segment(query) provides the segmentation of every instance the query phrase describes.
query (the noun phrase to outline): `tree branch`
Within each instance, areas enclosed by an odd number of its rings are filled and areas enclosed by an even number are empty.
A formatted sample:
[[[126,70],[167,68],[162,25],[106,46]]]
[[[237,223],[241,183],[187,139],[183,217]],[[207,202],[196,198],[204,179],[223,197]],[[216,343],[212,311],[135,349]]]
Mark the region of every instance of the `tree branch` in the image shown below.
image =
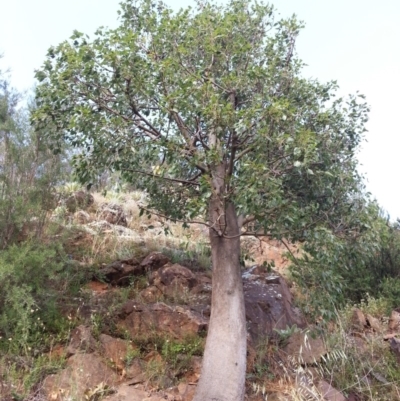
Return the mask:
[[[161,179],[182,184],[196,186],[200,184],[196,181],[193,181],[198,178],[203,173],[199,173],[189,180],[187,180],[172,178],[161,176],[143,171],[139,170],[131,169],[127,169],[123,168],[122,171],[126,171],[134,173],[141,174],[155,178]]]

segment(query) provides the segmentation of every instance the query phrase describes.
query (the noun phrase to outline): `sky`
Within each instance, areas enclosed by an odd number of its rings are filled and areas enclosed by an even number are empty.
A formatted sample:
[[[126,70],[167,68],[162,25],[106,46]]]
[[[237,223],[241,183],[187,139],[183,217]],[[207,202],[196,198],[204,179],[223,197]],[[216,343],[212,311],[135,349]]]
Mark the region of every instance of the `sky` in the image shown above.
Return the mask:
[[[400,189],[397,175],[400,163],[400,128],[397,120],[400,114],[400,0],[394,0],[328,0],[276,0],[271,2],[283,18],[296,14],[306,25],[299,37],[297,44],[298,55],[307,65],[302,73],[305,77],[316,78],[323,82],[333,80],[338,81],[341,95],[358,92],[365,95],[371,108],[370,117],[367,127],[366,140],[359,154],[360,170],[366,177],[366,188],[393,220],[400,216]],[[12,84],[20,90],[29,90],[34,84],[34,70],[40,67],[44,60],[48,48],[70,37],[75,29],[91,35],[100,26],[117,27],[117,12],[120,0],[14,0],[2,2],[0,8],[2,16],[0,26],[0,53],[4,56],[0,61],[0,70],[10,69]],[[164,0],[175,9],[193,4],[193,0]]]

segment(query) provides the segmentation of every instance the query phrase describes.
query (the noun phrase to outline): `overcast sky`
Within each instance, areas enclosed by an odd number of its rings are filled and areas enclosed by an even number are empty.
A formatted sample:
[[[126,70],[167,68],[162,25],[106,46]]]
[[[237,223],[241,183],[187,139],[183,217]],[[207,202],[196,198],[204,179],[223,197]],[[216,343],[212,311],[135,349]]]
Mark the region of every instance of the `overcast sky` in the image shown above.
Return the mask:
[[[337,80],[343,94],[359,91],[366,95],[371,108],[367,139],[359,156],[362,166],[360,170],[366,174],[368,189],[393,219],[400,216],[400,193],[398,177],[400,134],[398,120],[400,113],[400,0],[382,0],[378,2],[370,0],[278,0],[272,2],[283,17],[295,14],[307,24],[299,38],[297,48],[299,55],[308,66],[304,71],[304,76],[317,78],[322,81]],[[1,2],[0,51],[5,56],[0,61],[0,69],[11,68],[12,84],[21,90],[29,90],[34,84],[34,70],[43,63],[48,48],[68,38],[74,29],[91,34],[101,25],[113,27],[117,25],[117,12],[120,0],[14,0]],[[166,0],[167,4],[175,8],[187,6],[193,2],[189,0]]]

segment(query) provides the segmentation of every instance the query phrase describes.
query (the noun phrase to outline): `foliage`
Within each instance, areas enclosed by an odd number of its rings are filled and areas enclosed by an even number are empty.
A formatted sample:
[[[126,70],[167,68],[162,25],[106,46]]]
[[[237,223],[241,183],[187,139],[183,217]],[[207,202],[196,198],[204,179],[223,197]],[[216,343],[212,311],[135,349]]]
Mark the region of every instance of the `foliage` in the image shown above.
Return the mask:
[[[66,318],[62,317],[58,305],[58,299],[62,296],[61,285],[68,281],[68,270],[63,259],[63,252],[58,246],[41,245],[34,243],[26,243],[21,245],[12,245],[0,253],[0,348],[14,352],[23,351],[29,354],[31,350],[36,349],[35,353],[43,346],[46,340],[46,333],[54,333],[61,336],[63,331],[68,330],[69,324]]]
[[[337,309],[348,303],[358,303],[368,295],[374,298],[385,297],[391,307],[398,307],[400,252],[400,236],[396,225],[391,225],[383,215],[375,203],[371,203],[353,212],[353,216],[359,228],[351,235],[346,235],[342,237],[335,236],[329,231],[320,229],[314,231],[313,236],[304,246],[304,254],[299,258],[292,257],[291,273],[299,287],[308,291],[302,291],[303,297],[299,299],[304,308],[305,312],[315,317],[320,317],[330,320],[335,318]]]
[[[5,387],[0,390],[0,394],[4,399],[21,400],[31,399],[32,395],[32,390],[48,375],[56,373],[65,366],[65,357],[56,357],[48,354],[44,354],[33,357],[20,356],[18,359],[7,356],[1,357],[0,362],[2,367],[4,368],[2,372],[4,383],[8,383],[8,388],[11,389],[12,397],[8,399],[3,390],[7,391]]]
[[[326,341],[328,348],[332,350],[317,367],[323,377],[332,384],[335,388],[342,389],[345,395],[352,393],[358,395],[357,399],[364,401],[371,400],[389,400],[398,399],[400,390],[398,385],[400,378],[400,371],[398,362],[395,357],[380,336],[372,336],[358,341],[348,333],[345,329],[351,323],[341,316],[338,317],[338,325],[334,331],[327,334]],[[369,309],[370,314],[373,311]],[[372,304],[376,303],[372,300]]]
[[[62,162],[60,155],[54,155],[49,149],[44,140],[43,131],[38,130],[34,132],[29,125],[29,116],[33,106],[28,108],[20,106],[21,95],[11,88],[8,79],[0,74],[0,248],[4,248],[10,244],[25,240],[30,236],[41,237],[47,212],[54,206],[55,197],[54,186],[60,177]]]
[[[336,83],[323,84],[300,77],[302,62],[295,56],[295,41],[302,26],[295,18],[276,21],[272,6],[235,0],[225,6],[199,3],[196,10],[183,9],[175,13],[161,3],[156,4],[147,0],[138,3],[128,0],[121,4],[121,26],[113,31],[101,27],[92,41],[84,34],[75,31],[70,40],[49,49],[47,60],[36,75],[40,82],[37,92],[38,109],[33,119],[37,127],[47,126],[50,122],[55,129],[49,136],[82,148],[83,152],[74,159],[81,180],[88,182],[103,168],[120,171],[126,179],[147,190],[150,195],[149,209],[155,209],[174,219],[190,220],[207,212],[210,197],[214,190],[213,180],[217,166],[224,164],[225,200],[232,202],[242,216],[252,216],[253,225],[249,231],[263,229],[274,235],[305,236],[314,223],[328,218],[331,229],[337,228],[343,204],[347,207],[353,203],[348,193],[357,192],[354,153],[362,137],[368,109],[358,95],[345,100],[335,97]]]

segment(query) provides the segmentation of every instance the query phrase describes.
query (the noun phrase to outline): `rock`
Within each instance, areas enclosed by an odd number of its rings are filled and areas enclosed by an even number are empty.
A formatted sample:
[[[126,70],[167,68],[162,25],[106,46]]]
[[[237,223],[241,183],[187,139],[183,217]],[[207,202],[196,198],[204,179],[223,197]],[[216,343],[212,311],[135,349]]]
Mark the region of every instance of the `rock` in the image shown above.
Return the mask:
[[[153,271],[163,266],[169,262],[169,258],[163,254],[159,252],[152,252],[142,260],[141,265],[147,271]]]
[[[72,331],[71,336],[70,342],[66,350],[67,357],[81,352],[93,352],[96,348],[96,340],[92,337],[90,328],[84,325],[80,325]]]
[[[112,225],[111,228],[112,232],[120,237],[120,239],[124,239],[138,243],[143,244],[144,244],[144,240],[142,236],[136,231],[120,225]]]
[[[98,232],[112,231],[112,225],[106,221],[104,220],[100,220],[98,221],[94,221],[88,224],[87,223],[87,228],[92,229],[97,233]]]
[[[393,332],[393,331],[396,332],[400,330],[400,315],[399,311],[395,310],[394,309],[391,313],[391,314],[388,325],[389,330]]]
[[[212,287],[211,278],[204,274],[197,274],[196,277],[197,283],[189,292],[190,301],[190,305],[194,308],[200,307],[201,310],[205,311],[205,308],[210,308],[212,295]]]
[[[348,337],[349,343],[352,347],[354,347],[356,352],[361,354],[367,352],[368,348],[364,338],[359,337],[355,336]]]
[[[355,328],[359,330],[364,330],[367,324],[366,318],[363,312],[359,309],[358,308],[354,308],[352,318],[352,323]]]
[[[145,371],[145,365],[139,358],[135,358],[130,362],[128,363],[125,369],[124,375],[129,381],[130,385],[131,385],[144,382],[147,378],[144,371]]]
[[[180,294],[182,295],[186,293],[187,294],[189,290],[193,288],[197,282],[196,277],[189,269],[185,267],[178,264],[167,264],[162,267],[154,272],[152,274],[149,281],[153,285],[159,289],[164,295],[175,298]]]
[[[197,383],[200,377],[202,364],[202,357],[198,356],[192,356],[190,361],[189,370],[190,373],[186,375],[186,379],[189,383],[194,384],[192,383]]]
[[[140,295],[143,300],[147,303],[155,303],[160,301],[163,295],[162,291],[158,288],[155,286],[150,286],[140,292]]]
[[[125,227],[127,226],[127,221],[126,216],[121,206],[117,204],[113,203],[106,203],[102,205],[101,204],[98,214],[99,219],[104,220],[110,224],[115,225],[119,225]]]
[[[396,338],[390,338],[389,341],[390,347],[395,356],[397,360],[397,363],[400,364],[400,340]]]
[[[83,225],[89,223],[91,219],[90,215],[86,211],[80,210],[76,212],[75,211],[73,218],[74,223]]]
[[[324,356],[327,352],[326,346],[321,338],[312,339],[307,333],[301,332],[297,332],[292,335],[289,339],[288,343],[284,350],[289,355],[293,356],[298,361],[302,364],[312,364],[320,361],[322,356]]]
[[[268,273],[254,274],[254,267],[243,273],[243,280],[246,314],[246,318],[249,332],[253,340],[257,340],[266,336],[274,333],[274,329],[285,329],[294,325],[302,328],[306,326],[306,323],[299,311],[292,307],[292,297],[288,287],[283,277],[275,273],[271,274]]]
[[[379,320],[379,319],[373,317],[372,315],[368,314],[367,313],[366,318],[367,322],[369,325],[375,332],[380,333],[383,331],[381,324]]]
[[[65,205],[68,211],[73,213],[79,209],[83,209],[87,208],[93,204],[94,203],[94,199],[92,195],[91,194],[84,191],[77,191],[68,197],[65,201]]]
[[[339,391],[334,388],[328,383],[322,380],[317,383],[317,387],[321,394],[324,398],[324,400],[331,401],[346,401],[346,399]]]
[[[248,237],[242,237],[241,243],[243,248],[251,255],[254,262],[262,268],[264,264],[273,265],[277,270],[284,269],[291,263],[289,258],[286,256],[288,250],[282,241],[270,239],[266,237],[260,238],[255,238],[250,236]],[[298,245],[288,243],[286,242],[292,253],[298,253]]]
[[[43,391],[50,401],[63,401],[68,399],[85,400],[85,394],[89,389],[93,389],[102,384],[112,386],[116,384],[118,380],[118,376],[97,356],[93,354],[75,354],[68,360],[66,368],[57,374],[51,375],[46,378],[43,383]]]
[[[99,341],[101,346],[102,356],[113,363],[119,370],[123,370],[125,367],[125,363],[128,353],[129,346],[127,342],[123,340],[118,338],[114,338],[110,336],[102,333],[99,337]]]
[[[192,401],[196,388],[195,384],[182,382],[178,385],[177,389],[182,401]]]
[[[116,393],[110,396],[103,398],[103,400],[112,401],[142,401],[149,396],[148,392],[141,389],[138,389],[128,384],[124,384],[116,387]]]
[[[106,266],[98,271],[97,276],[101,279],[114,285],[121,285],[119,286],[130,285],[132,276],[142,275],[144,272],[144,268],[139,262],[139,261],[133,258],[128,259],[119,260],[112,263]]]
[[[185,306],[170,307],[163,303],[158,303],[151,305],[146,305],[140,304],[134,301],[128,301],[122,308],[120,313],[121,321],[117,323],[119,327],[127,331],[134,337],[139,335],[148,336],[152,334],[157,334],[161,332],[165,335],[169,335],[175,338],[183,338],[190,335],[197,335],[202,333],[207,329],[208,319],[197,312]]]
[[[348,397],[347,400],[348,401],[362,401],[362,397],[357,394],[353,392],[351,392]]]
[[[172,265],[168,264],[153,273],[151,280],[156,281],[166,286],[169,286],[177,282],[182,285],[186,287],[191,288],[196,284],[196,278],[194,274],[187,268],[178,264],[174,264]]]

